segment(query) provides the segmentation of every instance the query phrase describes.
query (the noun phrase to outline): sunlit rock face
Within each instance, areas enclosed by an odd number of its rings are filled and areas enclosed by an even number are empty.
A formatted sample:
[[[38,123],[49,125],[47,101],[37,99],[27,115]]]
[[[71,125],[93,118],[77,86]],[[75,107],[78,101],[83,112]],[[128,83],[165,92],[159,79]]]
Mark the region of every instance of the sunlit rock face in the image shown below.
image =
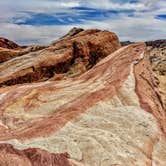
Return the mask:
[[[147,53],[149,56],[150,65],[151,65],[153,70],[155,74],[155,76],[157,83],[160,88],[161,100],[162,98],[163,105],[165,108],[166,110],[166,40],[159,40],[155,41],[147,42],[148,47],[147,52]]]
[[[153,72],[149,57],[148,51],[144,43],[138,43],[119,48],[118,39],[114,41],[111,37],[112,33],[95,30],[83,31],[82,30],[73,36],[73,30],[68,35],[53,43],[51,47],[60,47],[62,43],[68,43],[70,45],[72,40],[87,42],[88,41],[97,41],[96,48],[103,50],[102,42],[110,40],[111,45],[110,50],[94,62],[92,66],[88,67],[81,73],[73,75],[65,73],[65,78],[41,80],[37,82],[31,82],[2,87],[0,89],[0,164],[12,166],[22,165],[29,166],[69,166],[153,166],[166,166],[166,115],[160,88],[156,81],[156,73]],[[82,51],[84,45],[79,43],[76,50],[76,55],[82,56],[92,55]],[[51,62],[49,54],[45,54],[46,59],[40,65]],[[3,65],[9,64],[18,58],[14,58],[2,64]],[[62,55],[57,54],[53,56],[64,58],[64,52]],[[32,61],[26,61],[25,65],[35,63]],[[92,51],[97,52],[94,46]],[[35,53],[34,58],[39,57]],[[93,47],[86,47],[87,50]],[[105,42],[104,47],[108,47]],[[78,61],[78,64],[84,62]],[[116,44],[117,47],[113,49]],[[4,71],[11,71],[7,69]]]
[[[32,50],[27,48],[19,50],[9,50],[8,54],[13,53],[15,54],[10,57],[15,57],[5,62],[0,64],[0,86],[12,85],[33,82],[39,82],[49,80],[49,79],[54,80],[60,79],[68,77],[74,77],[79,75],[85,72],[94,66],[98,62],[103,58],[120,48],[120,44],[118,38],[114,33],[106,31],[94,30],[88,30],[79,32],[72,30],[74,31],[69,32],[66,36],[57,41],[53,43],[49,46],[43,49],[39,50],[40,48]],[[2,57],[1,59],[5,61]]]
[[[9,40],[5,38],[0,38],[0,63],[4,62],[12,58],[13,57],[19,56],[20,51],[21,47],[12,41]]]
[[[5,38],[0,38],[0,47],[5,48],[12,49],[16,49],[20,48],[20,46],[14,42],[9,40]]]

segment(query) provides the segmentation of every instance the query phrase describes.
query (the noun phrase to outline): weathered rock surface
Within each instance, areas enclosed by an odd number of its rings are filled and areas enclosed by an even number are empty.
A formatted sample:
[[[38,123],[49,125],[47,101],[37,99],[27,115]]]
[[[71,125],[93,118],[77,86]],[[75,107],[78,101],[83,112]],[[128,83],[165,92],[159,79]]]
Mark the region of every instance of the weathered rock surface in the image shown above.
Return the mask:
[[[12,58],[13,57],[19,56],[20,55],[20,51],[21,47],[15,43],[9,40],[4,38],[0,38],[0,63],[4,62]]]
[[[151,46],[153,48],[161,48],[166,47],[166,40],[164,39],[159,39],[161,40],[147,41],[145,42],[147,46]]]
[[[0,66],[1,73],[0,77],[2,83],[16,76],[20,77],[20,71],[24,71],[26,76],[28,67],[35,66],[34,70],[39,68],[37,66],[47,67],[51,64],[55,65],[57,62],[62,62],[72,56],[74,51],[76,56],[85,60],[74,58],[74,65],[76,59],[80,63],[86,61],[86,69],[83,74],[77,77],[72,77],[61,80],[43,81],[36,83],[30,83],[0,88],[0,162],[12,163],[16,165],[22,165],[23,161],[25,166],[29,164],[37,166],[47,163],[53,166],[57,162],[61,162],[60,166],[66,165],[62,163],[77,165],[96,166],[166,166],[166,115],[158,85],[149,60],[149,55],[146,50],[146,45],[143,43],[132,44],[121,48],[115,51],[119,46],[117,38],[111,33],[94,30],[95,31],[84,31],[80,32],[73,37],[65,38],[55,42],[52,46],[43,50],[43,51],[15,58],[4,63]],[[87,53],[87,50],[95,54],[95,61],[91,62],[88,58],[91,54]],[[101,55],[101,51],[103,56],[98,59],[97,55]],[[54,163],[52,163],[52,158],[56,158]],[[70,67],[68,71],[72,71]],[[103,50],[106,51],[103,55]],[[104,57],[105,58],[97,62]]]
[[[149,42],[153,44],[150,45],[150,43],[148,47],[147,53],[149,56],[150,65],[151,65],[153,70],[155,74],[156,81],[160,89],[161,98],[163,103],[164,108],[166,109],[166,40],[159,40],[159,43],[156,42],[158,41],[153,42]]]
[[[20,48],[20,46],[12,41],[9,40],[5,38],[0,38],[0,47],[5,48],[11,49],[15,49]]]
[[[6,62],[0,64],[0,86],[8,85],[12,85],[24,83],[44,81],[50,79],[54,80],[66,77],[74,77],[79,75],[83,73],[94,66],[99,60],[105,57],[120,48],[120,44],[118,38],[114,33],[106,31],[94,30],[88,30],[86,31],[82,31],[73,35],[65,37],[55,42],[50,46],[46,48],[39,51],[34,51],[29,53],[12,59]]]
[[[2,63],[14,58],[27,54],[31,52],[33,52],[41,50],[45,48],[47,48],[47,46],[24,46],[25,47],[14,49],[9,49],[0,47],[0,63]]]
[[[159,39],[161,40],[147,41],[145,43],[147,47],[146,52],[148,55],[147,61],[150,62],[150,65],[154,73],[155,81],[154,81],[157,87],[159,87],[160,94],[161,100],[163,104],[164,109],[166,110],[166,40],[164,39]],[[134,43],[135,42],[128,41],[124,41],[126,42],[121,42],[121,45],[124,46]]]
[[[59,154],[53,154],[49,153],[46,151],[35,148],[31,148],[23,150],[16,150],[12,145],[6,144],[0,144],[0,165],[3,166],[74,166],[74,160],[72,163],[72,159],[70,162],[69,156],[67,153]]]
[[[66,38],[71,37],[85,30],[81,28],[77,28],[75,27],[73,28],[65,35],[60,39],[62,39]]]

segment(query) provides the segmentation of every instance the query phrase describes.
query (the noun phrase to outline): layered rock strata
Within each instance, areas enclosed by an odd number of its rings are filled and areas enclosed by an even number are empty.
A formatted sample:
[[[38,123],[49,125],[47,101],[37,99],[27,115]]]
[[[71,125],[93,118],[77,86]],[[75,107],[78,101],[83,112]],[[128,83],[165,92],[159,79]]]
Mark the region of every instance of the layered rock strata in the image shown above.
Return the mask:
[[[121,48],[110,54],[99,62],[95,62],[93,67],[79,76],[60,80],[51,80],[35,83],[30,83],[0,88],[0,136],[1,146],[0,161],[7,162],[12,161],[13,165],[21,165],[23,155],[26,161],[25,166],[28,166],[28,161],[33,165],[44,165],[44,163],[51,162],[50,156],[62,156],[60,166],[65,162],[68,164],[91,166],[166,166],[166,116],[159,89],[156,79],[149,61],[149,54],[146,53],[146,45],[143,43],[136,43]],[[51,46],[59,47],[64,42],[68,41],[68,39],[63,39],[56,42]],[[79,36],[83,36],[90,41],[94,38],[92,37],[85,36],[84,31],[77,34]],[[82,49],[81,43],[77,49],[78,56],[80,53],[78,48]],[[6,153],[10,156],[14,155],[14,161],[13,157],[5,158]],[[102,31],[98,33],[102,33],[103,38],[107,38],[108,34],[105,37]],[[69,39],[75,41],[77,37],[75,35],[75,39]],[[13,150],[6,152],[8,148]],[[49,165],[56,165],[51,163]]]
[[[120,48],[120,44],[118,38],[114,33],[106,31],[94,30],[87,30],[85,31],[80,31],[71,35],[71,33],[57,41],[48,47],[38,51],[31,51],[27,54],[25,50],[18,51],[18,50],[8,50],[4,53],[5,55],[0,56],[1,62],[5,62],[0,64],[0,86],[6,86],[25,83],[45,81],[51,79],[53,80],[60,79],[67,77],[74,77],[79,75],[85,72],[94,66],[98,62],[103,58]],[[7,57],[8,51],[10,52]],[[12,51],[13,55],[11,55]]]
[[[20,46],[14,42],[9,40],[5,38],[2,38],[1,36],[0,41],[0,47],[10,49],[16,49],[20,48]]]

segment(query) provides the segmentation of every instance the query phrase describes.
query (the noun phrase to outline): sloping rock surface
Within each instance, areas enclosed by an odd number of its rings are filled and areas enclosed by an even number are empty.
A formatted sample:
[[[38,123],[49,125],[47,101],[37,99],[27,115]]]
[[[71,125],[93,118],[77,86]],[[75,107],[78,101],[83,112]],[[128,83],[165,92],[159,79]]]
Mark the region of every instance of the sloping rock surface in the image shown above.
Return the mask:
[[[20,48],[20,46],[12,41],[9,40],[5,38],[0,38],[0,47],[4,48],[13,49]]]
[[[27,54],[31,52],[31,53],[37,51],[41,50],[45,48],[47,48],[47,46],[37,46],[33,45],[35,46],[24,46],[20,48],[15,49],[11,49],[5,48],[0,47],[0,64],[14,58]]]
[[[14,149],[12,145],[6,144],[0,144],[0,165],[5,166],[44,166],[74,166],[74,162],[73,164],[72,161],[69,160],[69,156],[67,153],[59,154],[53,154],[46,152],[46,151],[35,148],[31,148],[24,150],[18,150]]]
[[[94,66],[99,60],[105,57],[113,52],[119,48],[120,48],[120,44],[118,38],[114,33],[106,31],[94,30],[88,30],[86,31],[82,31],[73,35],[65,37],[57,41],[50,46],[46,48],[39,51],[35,51],[22,55],[22,53],[23,52],[16,52],[23,56],[20,56],[0,64],[0,86],[20,84],[23,83],[44,81],[50,79],[54,79],[52,80],[59,79],[65,77],[74,77],[79,75],[83,73]]]
[[[83,58],[87,55],[87,60],[86,70],[80,74],[70,75],[65,72],[67,78],[53,78],[50,80],[41,80],[36,83],[32,81],[22,85],[18,84],[0,88],[0,165],[17,166],[69,166],[153,166],[166,166],[166,114],[161,89],[156,78],[156,73],[150,60],[152,55],[145,43],[136,43],[120,48],[117,37],[112,33],[95,30],[88,30],[79,32],[71,37],[62,38],[43,50],[44,53],[54,48],[53,55],[62,59],[69,56],[67,50],[71,51],[73,56],[73,42],[79,43],[74,52],[74,56]],[[28,65],[33,66],[34,62],[28,61],[31,59],[39,61],[37,57],[42,55],[39,50],[33,54],[27,55],[15,58],[3,63],[2,66],[8,63],[13,64],[14,59],[16,64],[21,66],[18,71],[22,71],[22,65]],[[47,57],[39,63],[42,67],[46,64],[53,62],[55,64],[54,58],[49,54],[42,54]],[[95,55],[95,62],[90,63],[91,54],[87,54],[86,49],[90,49]],[[60,49],[60,53],[55,50],[60,48],[66,43],[65,52]],[[93,45],[89,45],[84,48],[86,42],[90,40]],[[17,59],[21,60],[22,57],[29,59],[20,63]],[[10,66],[2,68],[8,73]],[[107,51],[101,57],[101,50]],[[82,62],[82,60],[77,60],[78,64]],[[6,72],[0,74],[6,76]],[[72,71],[70,67],[68,71]],[[99,60],[97,55],[100,55]],[[12,74],[15,78],[15,73]],[[111,37],[114,36],[115,40]],[[75,60],[72,64],[75,64]]]
[[[155,74],[156,81],[160,89],[160,92],[163,104],[165,109],[166,109],[166,40],[156,40],[158,41],[150,42],[149,43],[149,47],[148,45],[147,53],[149,56],[150,65],[151,65],[153,70]]]

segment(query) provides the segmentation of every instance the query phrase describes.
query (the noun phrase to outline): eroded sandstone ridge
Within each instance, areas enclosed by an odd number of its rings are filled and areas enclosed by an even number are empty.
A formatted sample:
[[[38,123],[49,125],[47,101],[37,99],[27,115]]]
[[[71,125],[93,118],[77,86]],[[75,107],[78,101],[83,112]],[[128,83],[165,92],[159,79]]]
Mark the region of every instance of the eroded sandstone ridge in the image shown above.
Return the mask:
[[[16,49],[20,48],[20,46],[14,42],[9,40],[5,38],[0,38],[0,47],[5,48],[12,49]]]
[[[157,83],[161,90],[161,96],[163,103],[163,104],[166,110],[166,40],[155,40],[157,41],[146,42],[148,47],[147,50],[148,55],[149,53],[149,60],[153,70],[155,74],[155,76]]]
[[[0,144],[0,165],[3,166],[63,166],[74,166],[74,162],[71,161],[73,160],[69,160],[69,156],[67,153],[57,154],[50,153],[46,151],[35,148],[31,148],[23,150],[18,150],[14,149],[12,145],[6,144]]]
[[[1,85],[6,86],[0,88],[0,165],[19,166],[17,165],[34,166],[69,166],[159,166],[166,166],[166,114],[162,95],[163,89],[159,86],[154,69],[150,61],[151,57],[145,43],[137,43],[128,45],[120,48],[119,41],[115,34],[107,31],[91,30],[86,31],[73,29],[65,36],[46,48],[13,58],[1,64],[1,71],[0,73]],[[18,78],[20,79],[30,73],[36,78],[35,71],[42,71],[44,76],[40,79],[28,81],[17,82],[12,82],[13,79]],[[54,73],[50,77],[45,74],[50,74],[46,68],[53,65],[54,67],[49,70]],[[80,72],[78,65],[84,66],[84,70]],[[62,63],[61,67],[57,63]],[[10,79],[11,83],[7,83]],[[42,70],[45,69],[46,73]]]
[[[76,33],[77,31],[73,34],[73,31],[64,37],[59,40],[55,42],[50,46],[44,49],[27,53],[24,49],[19,51],[11,51],[19,55],[13,55],[18,57],[5,62],[0,65],[0,86],[8,85],[12,85],[31,82],[46,81],[44,80],[53,79],[51,80],[59,79],[65,77],[73,77],[79,75],[83,73],[94,66],[99,60],[105,57],[119,48],[120,44],[117,37],[114,33],[106,31],[94,30],[86,30],[88,31],[83,31]],[[21,54],[26,53],[23,55]]]

